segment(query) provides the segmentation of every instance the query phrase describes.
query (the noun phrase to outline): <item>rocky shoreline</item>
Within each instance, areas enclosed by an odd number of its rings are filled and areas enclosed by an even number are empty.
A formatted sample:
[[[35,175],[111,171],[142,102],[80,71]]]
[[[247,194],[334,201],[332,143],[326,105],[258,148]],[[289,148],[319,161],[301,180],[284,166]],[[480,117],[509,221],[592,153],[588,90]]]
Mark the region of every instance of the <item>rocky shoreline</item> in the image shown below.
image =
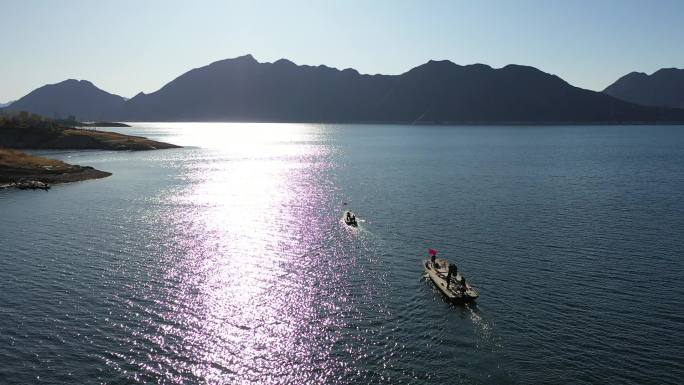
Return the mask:
[[[26,149],[93,150],[138,151],[179,148],[180,146],[148,139],[144,137],[128,135],[93,129],[80,129],[64,125],[64,123],[25,112],[13,114],[0,114],[0,188],[37,189],[48,190],[51,184],[66,183],[107,177],[112,174],[86,166],[72,165],[60,161],[24,153],[16,149]],[[108,122],[99,122],[94,124],[107,124],[113,126],[126,126],[125,124]]]
[[[28,154],[20,151],[8,149],[0,149],[0,188],[37,189],[41,189],[48,190],[50,185],[55,184],[74,182],[92,179],[97,179],[107,177],[113,174],[107,172],[98,170],[88,166],[71,165],[61,161]]]
[[[149,150],[175,148],[179,146],[152,140],[138,136],[126,135],[114,132],[102,131],[93,128],[81,129],[61,122],[25,112],[21,112],[13,114],[0,114],[0,147],[18,149],[76,149],[123,150]],[[74,125],[81,124],[73,121]],[[110,126],[116,123],[109,122]]]
[[[0,144],[8,148],[23,149],[28,149],[91,150],[140,151],[176,148],[181,147],[172,144],[151,140],[144,137],[127,135],[106,131],[102,131],[91,129],[64,128],[49,136],[43,135],[36,137],[24,138],[19,136],[12,140],[5,139],[4,142],[0,139]]]

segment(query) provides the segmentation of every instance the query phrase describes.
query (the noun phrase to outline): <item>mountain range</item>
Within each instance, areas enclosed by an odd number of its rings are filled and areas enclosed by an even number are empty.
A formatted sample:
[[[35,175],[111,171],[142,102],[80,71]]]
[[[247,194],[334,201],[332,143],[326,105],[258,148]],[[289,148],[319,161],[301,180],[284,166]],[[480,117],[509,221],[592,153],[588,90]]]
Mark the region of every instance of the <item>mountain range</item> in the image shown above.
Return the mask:
[[[677,108],[684,108],[684,69],[670,68],[663,68],[650,75],[638,72],[633,72],[624,76],[608,87],[603,92],[620,99],[643,105],[652,106],[661,106]]]
[[[236,58],[218,61],[187,72],[150,94],[141,93],[128,100],[101,90],[89,82],[72,80],[39,88],[13,103],[7,110],[24,110],[49,116],[75,116],[81,120],[157,121],[239,121],[262,122],[382,122],[415,123],[616,123],[629,122],[684,122],[684,109],[641,105],[611,90],[615,84],[603,93],[574,87],[558,77],[528,66],[510,65],[498,69],[482,64],[461,66],[449,61],[430,61],[399,75],[363,75],[352,69],[339,70],[325,66],[298,65],[284,59],[271,63],[259,63],[250,54]]]

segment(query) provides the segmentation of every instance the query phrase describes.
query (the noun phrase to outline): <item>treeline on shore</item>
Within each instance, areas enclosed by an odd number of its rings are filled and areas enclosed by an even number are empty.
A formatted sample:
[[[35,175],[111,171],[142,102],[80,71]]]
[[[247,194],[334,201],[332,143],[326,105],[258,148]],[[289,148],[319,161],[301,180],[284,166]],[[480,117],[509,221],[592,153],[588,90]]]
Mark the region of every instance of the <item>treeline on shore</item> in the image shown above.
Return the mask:
[[[33,144],[37,144],[57,138],[61,134],[65,127],[58,122],[52,119],[46,118],[40,115],[23,111],[16,113],[4,113],[0,114],[0,147],[12,147],[23,148],[27,145]]]

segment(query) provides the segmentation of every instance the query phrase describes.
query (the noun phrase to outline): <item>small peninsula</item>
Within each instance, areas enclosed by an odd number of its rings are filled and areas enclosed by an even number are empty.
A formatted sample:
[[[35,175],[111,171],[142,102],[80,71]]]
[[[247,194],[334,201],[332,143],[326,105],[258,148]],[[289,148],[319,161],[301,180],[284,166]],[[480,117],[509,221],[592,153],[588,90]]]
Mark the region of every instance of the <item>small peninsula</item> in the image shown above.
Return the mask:
[[[152,140],[143,137],[126,135],[117,133],[90,129],[75,128],[76,122],[72,126],[34,114],[22,112],[15,114],[8,114],[0,115],[0,147],[19,149],[88,149],[111,150],[131,150],[136,151],[175,148],[179,146]]]
[[[72,182],[109,177],[111,173],[94,169],[87,166],[71,165],[61,161],[38,156],[31,155],[20,151],[8,149],[0,149],[0,188],[9,187],[29,186],[38,182],[44,184],[54,184]]]
[[[42,116],[25,112],[13,114],[0,114],[0,187],[37,188],[49,188],[49,184],[63,183],[102,178],[110,176],[109,172],[102,171],[86,166],[71,165],[63,162],[17,151],[17,149],[104,150],[125,151],[139,151],[178,148],[178,146],[141,137],[91,129],[75,128]]]
[[[132,127],[129,125],[124,123],[116,122],[81,122],[81,126],[84,127]]]

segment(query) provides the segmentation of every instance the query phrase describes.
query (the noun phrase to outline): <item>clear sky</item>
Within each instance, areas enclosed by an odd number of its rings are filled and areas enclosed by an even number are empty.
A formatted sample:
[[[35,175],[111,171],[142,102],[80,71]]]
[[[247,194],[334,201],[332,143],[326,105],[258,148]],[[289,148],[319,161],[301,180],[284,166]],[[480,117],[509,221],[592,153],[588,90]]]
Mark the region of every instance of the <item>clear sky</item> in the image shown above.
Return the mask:
[[[561,77],[574,85],[599,91],[622,75],[635,70],[650,73],[662,67],[684,67],[684,0],[501,0],[403,1],[399,0],[335,1],[252,1],[58,0],[0,0],[0,34],[3,47],[0,59],[0,102],[18,98],[40,86],[70,78],[90,80],[103,89],[129,98],[141,91],[152,92],[187,70],[218,60],[252,53],[258,61],[273,61],[285,57],[299,64],[323,64],[340,68],[352,67],[363,73],[399,74],[430,59],[448,59],[459,64],[484,63],[497,67],[511,63],[531,65]]]

